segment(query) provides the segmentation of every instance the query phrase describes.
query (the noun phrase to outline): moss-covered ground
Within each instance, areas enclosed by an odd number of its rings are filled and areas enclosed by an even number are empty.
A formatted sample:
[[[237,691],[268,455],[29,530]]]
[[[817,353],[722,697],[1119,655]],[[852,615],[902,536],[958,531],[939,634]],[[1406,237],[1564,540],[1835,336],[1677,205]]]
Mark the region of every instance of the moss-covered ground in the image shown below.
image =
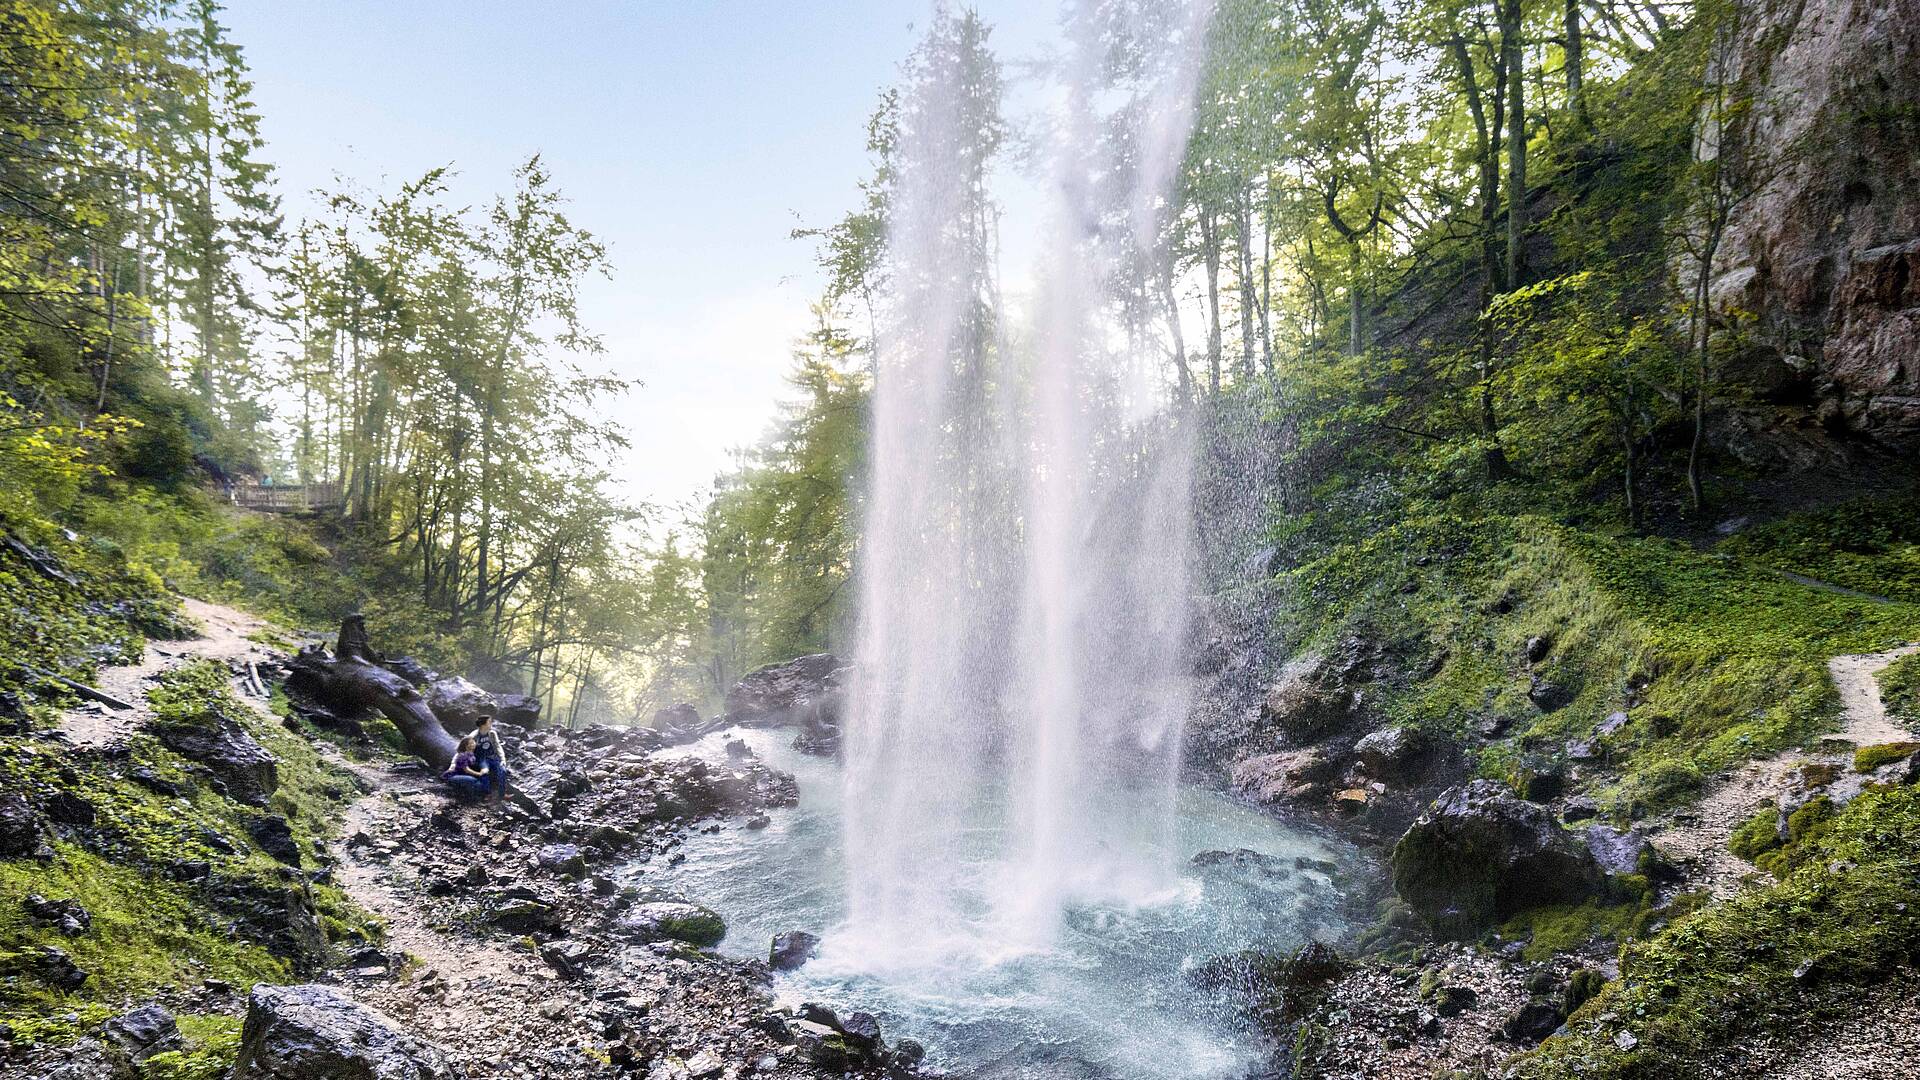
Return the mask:
[[[152,705],[163,724],[238,723],[278,759],[278,784],[266,807],[248,807],[226,796],[205,769],[181,758],[148,735],[134,735],[122,751],[80,755],[33,737],[0,737],[0,790],[17,791],[42,807],[64,797],[91,807],[91,824],[52,824],[52,858],[0,859],[0,1019],[22,1041],[57,1042],[74,1037],[114,1012],[159,993],[192,993],[211,978],[242,993],[258,980],[281,981],[324,962],[332,948],[377,940],[381,930],[336,889],[270,857],[250,836],[248,822],[268,813],[284,817],[308,869],[316,865],[317,845],[333,831],[342,805],[357,794],[353,777],[328,764],[310,744],[238,701],[218,665],[201,661],[172,670],[151,693]],[[238,1032],[229,1016],[182,1017],[192,1047],[148,1066],[146,1077],[209,1077]],[[77,900],[92,917],[87,931],[70,937],[29,917],[25,900],[33,893],[51,900]],[[77,990],[63,990],[45,978],[36,959],[47,946],[64,950],[91,977]]]
[[[1619,818],[1637,817],[1686,801],[1714,773],[1740,761],[1806,743],[1834,726],[1839,704],[1824,664],[1833,654],[1876,651],[1920,637],[1920,603],[1882,602],[1801,584],[1747,558],[1659,539],[1600,535],[1525,517],[1475,522],[1443,517],[1401,524],[1326,555],[1282,576],[1298,617],[1288,625],[1290,647],[1308,646],[1355,634],[1383,643],[1398,674],[1372,696],[1381,721],[1424,728],[1472,749],[1480,773],[1524,787],[1531,776],[1566,771],[1568,744],[1588,740],[1608,715],[1623,712],[1627,720],[1599,739],[1600,764],[1589,764],[1594,794]],[[1540,663],[1528,662],[1527,643],[1537,637],[1546,644]],[[1483,741],[1475,732],[1491,723],[1505,728],[1502,737]]]

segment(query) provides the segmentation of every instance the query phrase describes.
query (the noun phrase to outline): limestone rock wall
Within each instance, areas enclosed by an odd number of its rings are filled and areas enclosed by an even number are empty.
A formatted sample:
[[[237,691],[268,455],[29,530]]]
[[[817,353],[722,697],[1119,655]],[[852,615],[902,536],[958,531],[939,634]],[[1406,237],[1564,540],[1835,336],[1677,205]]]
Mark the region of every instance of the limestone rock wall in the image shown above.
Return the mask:
[[[1769,182],[1734,211],[1719,259],[1714,293],[1717,307],[1747,313],[1755,345],[1735,374],[1773,408],[1757,410],[1779,434],[1842,435],[1898,450],[1920,449],[1920,0],[1753,0],[1753,18],[1736,51],[1737,78],[1757,91],[1757,105],[1737,136],[1743,151],[1771,164]]]

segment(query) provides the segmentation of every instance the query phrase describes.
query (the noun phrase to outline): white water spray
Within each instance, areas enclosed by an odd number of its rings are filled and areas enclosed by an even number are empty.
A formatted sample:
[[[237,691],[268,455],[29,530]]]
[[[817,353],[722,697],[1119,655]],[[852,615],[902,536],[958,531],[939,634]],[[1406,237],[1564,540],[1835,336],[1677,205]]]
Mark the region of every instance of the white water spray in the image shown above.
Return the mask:
[[[903,105],[888,246],[890,282],[874,392],[873,462],[861,558],[859,677],[845,739],[851,944],[871,966],[970,964],[1048,944],[1064,911],[1077,902],[1141,900],[1170,882],[1172,809],[1189,688],[1181,664],[1189,604],[1190,450],[1161,390],[1164,356],[1142,334],[1138,301],[1187,136],[1207,14],[1205,3],[1083,2],[1068,11],[1060,112],[1046,156],[1050,222],[1027,343],[1015,349],[997,329],[994,223],[984,164],[998,130],[996,73],[980,60],[977,22],[939,16]]]

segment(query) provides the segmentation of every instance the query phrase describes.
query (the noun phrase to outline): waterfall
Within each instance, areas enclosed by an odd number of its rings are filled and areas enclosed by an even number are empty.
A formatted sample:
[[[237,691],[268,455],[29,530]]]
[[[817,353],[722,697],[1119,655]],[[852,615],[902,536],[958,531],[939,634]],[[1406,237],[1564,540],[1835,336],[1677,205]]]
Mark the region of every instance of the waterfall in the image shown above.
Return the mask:
[[[1002,136],[999,75],[977,18],[938,13],[901,99],[889,222],[884,328],[877,338],[871,461],[859,569],[861,619],[854,703],[845,734],[849,937],[871,964],[971,963],[1046,946],[1074,903],[1140,901],[1172,882],[1169,834],[1189,689],[1182,663],[1189,602],[1190,446],[1164,391],[1165,351],[1147,331],[1158,316],[1145,307],[1170,187],[1185,150],[1208,12],[1206,5],[1108,1],[1070,4],[1063,18],[1065,45],[1040,156],[1048,208],[1031,309],[1016,324],[1000,301],[990,160]]]

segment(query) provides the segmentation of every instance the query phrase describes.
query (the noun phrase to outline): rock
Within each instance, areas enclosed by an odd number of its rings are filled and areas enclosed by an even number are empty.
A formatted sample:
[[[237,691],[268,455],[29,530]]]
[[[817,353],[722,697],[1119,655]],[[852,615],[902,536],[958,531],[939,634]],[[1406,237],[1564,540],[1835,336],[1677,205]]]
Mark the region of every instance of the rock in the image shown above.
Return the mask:
[[[1576,695],[1572,689],[1542,674],[1536,674],[1530,677],[1527,697],[1541,712],[1553,712],[1572,702]]]
[[[481,717],[492,716],[499,725],[528,728],[537,724],[542,713],[538,700],[522,694],[495,694],[462,677],[437,677],[421,687],[421,694],[434,716],[449,733],[458,737],[470,733]]]
[[[26,799],[15,792],[0,793],[0,857],[12,858],[35,857],[51,853],[45,843],[44,828],[38,815]]]
[[[848,1044],[856,1049],[869,1052],[880,1048],[882,1044],[882,1034],[878,1019],[868,1012],[857,1011],[848,1015],[841,1026]]]
[[[1595,861],[1603,871],[1610,875],[1643,873],[1642,860],[1651,847],[1647,838],[1638,828],[1623,832],[1603,824],[1595,824],[1586,828],[1583,835]]]
[[[1537,664],[1544,660],[1550,652],[1552,647],[1552,640],[1550,636],[1544,635],[1537,635],[1528,638],[1524,647],[1526,659],[1529,664]]]
[[[575,980],[585,978],[594,959],[592,947],[583,942],[568,940],[562,940],[540,945],[539,954],[545,963],[564,978]]]
[[[1551,1002],[1535,999],[1524,1003],[1502,1021],[1499,1034],[1507,1040],[1527,1045],[1537,1044],[1558,1029],[1564,1018],[1558,1006]]]
[[[793,970],[802,966],[814,955],[819,943],[819,937],[807,931],[795,930],[781,933],[772,938],[768,966],[775,971]]]
[[[572,844],[552,844],[543,847],[537,852],[536,861],[541,868],[553,874],[576,879],[583,878],[586,873],[586,861],[579,848]]]
[[[1602,738],[1612,735],[1625,727],[1629,720],[1629,714],[1623,711],[1615,711],[1608,714],[1594,729],[1594,736]]]
[[[30,919],[39,924],[52,926],[65,936],[72,937],[85,933],[91,927],[91,914],[75,899],[50,900],[38,894],[29,894],[25,899],[23,906]]]
[[[54,947],[42,947],[36,955],[28,953],[28,966],[40,980],[57,989],[71,993],[80,990],[91,977],[91,973],[80,967],[64,950]]]
[[[910,1069],[919,1064],[925,1058],[925,1050],[923,1045],[916,1040],[910,1039],[901,1039],[895,1044],[894,1053],[896,1061],[903,1066]]]
[[[1377,779],[1394,783],[1416,782],[1424,773],[1431,761],[1431,742],[1420,732],[1412,728],[1396,727],[1373,732],[1359,740],[1353,749],[1367,773]]]
[[[1592,819],[1598,816],[1599,806],[1595,800],[1584,797],[1573,797],[1564,803],[1561,810],[1561,818],[1563,822],[1570,824]]]
[[[300,850],[292,834],[288,820],[280,815],[266,814],[249,817],[244,824],[247,832],[263,851],[278,861],[291,866],[300,866],[302,858]]]
[[[43,800],[43,811],[48,820],[60,824],[78,827],[88,827],[94,824],[97,811],[89,801],[69,791],[58,790]]]
[[[1735,160],[1767,162],[1763,185],[1733,206],[1713,270],[1711,303],[1739,328],[1739,345],[1723,372],[1735,386],[1730,399],[1753,403],[1728,419],[1726,437],[1733,452],[1753,465],[1830,460],[1856,440],[1907,450],[1920,445],[1920,279],[1920,155],[1914,154],[1910,125],[1868,119],[1905,116],[1920,94],[1920,38],[1910,0],[1778,0],[1756,4],[1726,59],[1727,78],[1744,88],[1753,104],[1720,137]]]
[[[274,954],[292,962],[297,971],[313,970],[327,954],[327,942],[308,891],[298,881],[284,880],[278,882],[249,878],[208,876],[204,894],[211,905],[232,919],[239,934],[265,945]]]
[[[223,715],[212,714],[195,723],[179,723],[156,726],[154,730],[161,743],[181,756],[204,765],[225,783],[234,798],[251,805],[263,805],[278,786],[277,760],[237,722]]]
[[[744,740],[736,738],[726,742],[724,746],[725,752],[729,758],[738,759],[745,759],[753,756],[753,752]]]
[[[156,1054],[182,1048],[183,1044],[176,1020],[172,1013],[159,1004],[150,1003],[108,1020],[103,1027],[103,1038],[127,1059],[135,1063],[142,1062]]]
[[[509,933],[555,935],[565,928],[558,912],[548,904],[535,900],[512,900],[491,911],[491,920],[495,925]]]
[[[1394,888],[1439,934],[1467,938],[1499,920],[1540,904],[1578,901],[1596,892],[1602,877],[1592,855],[1541,807],[1518,799],[1493,780],[1477,780],[1441,794],[1398,842],[1391,858]]]
[[[1311,747],[1248,758],[1234,764],[1229,782],[1234,790],[1265,805],[1274,805],[1292,802],[1320,802],[1331,794],[1333,782],[1341,772],[1342,760],[1326,747]]]
[[[1443,984],[1434,989],[1430,996],[1430,1000],[1438,1017],[1447,1018],[1456,1016],[1475,1007],[1478,1003],[1478,993],[1471,988],[1453,985]]]
[[[725,937],[726,927],[724,921],[717,913],[695,904],[675,901],[657,901],[638,905],[618,922],[619,930],[645,941],[678,940],[703,948],[718,944]]]
[[[728,723],[755,726],[799,725],[837,727],[851,679],[852,663],[833,654],[821,653],[802,656],[787,662],[765,666],[742,677],[726,694],[724,708]]]
[[[1294,742],[1310,742],[1345,728],[1352,719],[1360,702],[1360,695],[1345,683],[1340,665],[1326,654],[1309,653],[1290,660],[1264,695],[1261,708],[1262,719]]]
[[[318,985],[282,986],[259,985],[250,996],[232,1080],[456,1080],[463,1074],[449,1065],[442,1050],[408,1034],[385,1016],[357,1003],[332,988]]]
[[[852,1058],[845,1037],[833,1027],[811,1020],[800,1019],[789,1021],[786,1025],[802,1058],[811,1063],[829,1069],[844,1069]]]

